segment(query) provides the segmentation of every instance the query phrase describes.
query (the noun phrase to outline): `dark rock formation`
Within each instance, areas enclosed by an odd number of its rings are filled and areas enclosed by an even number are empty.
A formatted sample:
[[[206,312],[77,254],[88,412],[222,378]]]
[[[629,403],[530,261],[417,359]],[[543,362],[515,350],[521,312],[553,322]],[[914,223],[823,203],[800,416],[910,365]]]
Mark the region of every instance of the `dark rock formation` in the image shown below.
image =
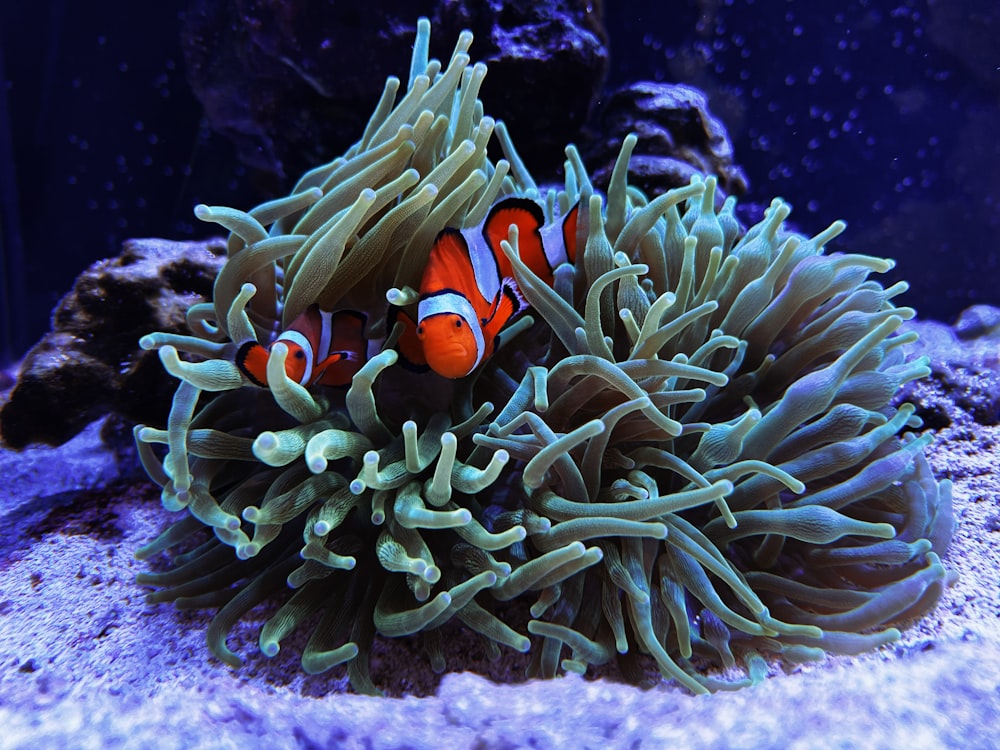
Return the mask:
[[[490,69],[480,93],[488,114],[506,122],[519,152],[535,175],[544,178],[563,165],[565,144],[575,141],[600,96],[608,65],[608,37],[604,27],[601,1],[575,0],[506,0],[487,3],[475,0],[460,0],[456,2],[440,2],[431,23],[434,33],[444,39],[455,39],[462,29],[470,29],[476,38],[470,52],[474,61],[484,61]]]
[[[634,132],[639,139],[630,163],[629,182],[640,187],[649,195],[658,195],[669,189],[687,184],[694,173],[717,175],[722,193],[741,195],[747,190],[747,180],[743,171],[734,161],[732,144],[723,124],[709,112],[706,96],[695,88],[683,85],[641,81],[622,88],[611,94],[600,116],[601,139],[587,149],[588,163],[594,171],[593,177],[596,184],[604,186],[610,177],[623,137]]]
[[[130,421],[163,425],[176,384],[164,371],[155,352],[142,352],[136,344],[142,335],[155,331],[186,333],[185,313],[190,305],[209,297],[226,248],[221,240],[186,243],[149,239],[127,241],[120,256],[97,262],[77,278],[72,290],[62,299],[53,314],[52,330],[28,352],[22,364],[17,383],[0,409],[0,437],[8,447],[20,448],[32,443],[61,444],[78,433],[88,423],[111,411]]]
[[[997,339],[1000,339],[1000,309],[989,305],[980,304],[971,306],[961,312],[954,325],[954,330],[957,337],[962,340],[972,340],[986,338],[992,338],[994,343],[1000,343]]]
[[[490,70],[481,94],[490,114],[507,122],[531,169],[543,171],[561,164],[563,144],[573,138],[585,120],[604,80],[608,57],[606,36],[601,20],[600,3],[571,0],[481,2],[437,0],[319,3],[300,0],[196,0],[184,18],[183,41],[191,86],[203,104],[212,127],[235,141],[241,161],[287,180],[339,154],[359,138],[388,76],[406,73],[417,17],[426,16],[432,20],[432,54],[446,63],[459,31],[466,27],[475,32],[472,59],[487,62]]]

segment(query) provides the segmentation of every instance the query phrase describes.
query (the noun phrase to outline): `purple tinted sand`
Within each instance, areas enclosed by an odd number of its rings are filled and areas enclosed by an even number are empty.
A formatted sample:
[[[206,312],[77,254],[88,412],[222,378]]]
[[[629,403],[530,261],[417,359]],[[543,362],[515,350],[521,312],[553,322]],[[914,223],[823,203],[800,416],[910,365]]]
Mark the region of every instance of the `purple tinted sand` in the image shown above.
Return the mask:
[[[994,748],[1000,708],[1000,427],[955,418],[938,435],[928,455],[937,475],[954,479],[956,533],[945,563],[960,575],[933,613],[904,629],[902,640],[878,652],[785,670],[773,664],[769,680],[754,688],[697,699],[668,683],[648,691],[606,680],[585,680],[575,676],[544,682],[499,683],[466,672],[434,678],[421,652],[407,641],[383,647],[374,657],[373,676],[403,698],[373,698],[344,693],[343,675],[305,677],[298,668],[294,639],[270,661],[256,651],[255,634],[262,618],[237,626],[228,642],[246,661],[235,671],[211,658],[204,644],[209,613],[176,611],[170,605],[148,605],[133,577],[145,567],[132,554],[169,522],[156,494],[138,477],[132,487],[113,482],[120,469],[100,441],[96,424],[62,448],[0,453],[0,748],[221,748],[230,747],[441,748],[590,747],[781,748],[853,747],[882,748]],[[521,665],[515,659],[490,669],[492,677],[515,682]]]

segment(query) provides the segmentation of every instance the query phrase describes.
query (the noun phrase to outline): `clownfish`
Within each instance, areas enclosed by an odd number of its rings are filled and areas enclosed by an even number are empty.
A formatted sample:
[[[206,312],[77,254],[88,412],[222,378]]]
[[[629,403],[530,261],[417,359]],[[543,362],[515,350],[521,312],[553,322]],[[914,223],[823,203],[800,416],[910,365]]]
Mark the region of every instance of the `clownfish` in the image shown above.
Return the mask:
[[[461,229],[445,228],[435,239],[420,283],[417,322],[400,312],[398,318],[405,326],[399,341],[400,354],[412,364],[428,366],[438,374],[448,378],[464,377],[493,354],[499,333],[510,320],[528,307],[515,282],[511,264],[499,244],[508,238],[510,225],[517,225],[519,257],[537,275],[551,286],[554,268],[565,262],[575,263],[578,206],[574,206],[560,221],[546,225],[541,207],[532,200],[524,198],[505,198],[494,205],[481,226]]]
[[[266,347],[255,341],[247,341],[237,351],[235,364],[252,383],[267,388],[267,366],[273,345],[279,341],[287,346],[288,354],[284,364],[288,378],[303,386],[319,385],[342,386],[350,385],[353,377],[366,361],[368,341],[364,338],[365,315],[351,310],[323,311],[315,303],[296,318],[288,328]]]

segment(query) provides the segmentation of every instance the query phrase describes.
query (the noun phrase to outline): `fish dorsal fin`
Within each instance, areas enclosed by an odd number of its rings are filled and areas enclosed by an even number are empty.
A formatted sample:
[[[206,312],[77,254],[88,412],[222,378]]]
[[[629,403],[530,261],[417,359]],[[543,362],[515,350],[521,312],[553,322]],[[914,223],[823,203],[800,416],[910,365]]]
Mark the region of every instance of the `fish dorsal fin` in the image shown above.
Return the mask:
[[[421,294],[435,293],[445,289],[453,289],[466,294],[477,288],[468,245],[465,238],[459,230],[447,227],[439,233],[434,242],[421,283]]]
[[[515,225],[518,230],[518,251],[521,258],[534,273],[545,279],[551,276],[551,270],[545,256],[541,236],[541,229],[544,224],[544,214],[541,207],[532,199],[512,197],[502,200],[493,206],[483,224],[483,237],[496,257],[501,271],[501,276],[509,276],[513,273],[500,245],[501,241],[508,239],[510,226]]]
[[[315,303],[308,307],[293,320],[286,330],[295,330],[310,338],[320,338],[324,314],[320,309],[319,305]]]

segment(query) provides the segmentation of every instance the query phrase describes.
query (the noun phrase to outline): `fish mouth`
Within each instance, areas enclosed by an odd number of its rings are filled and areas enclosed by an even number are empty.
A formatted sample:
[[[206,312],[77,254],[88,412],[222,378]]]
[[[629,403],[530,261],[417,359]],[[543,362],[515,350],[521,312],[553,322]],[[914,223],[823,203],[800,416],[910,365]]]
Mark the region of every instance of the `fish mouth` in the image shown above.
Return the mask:
[[[468,349],[460,344],[439,348],[433,355],[427,354],[427,361],[434,371],[446,377],[454,378],[463,377],[471,371],[474,361],[474,357],[470,357]]]

